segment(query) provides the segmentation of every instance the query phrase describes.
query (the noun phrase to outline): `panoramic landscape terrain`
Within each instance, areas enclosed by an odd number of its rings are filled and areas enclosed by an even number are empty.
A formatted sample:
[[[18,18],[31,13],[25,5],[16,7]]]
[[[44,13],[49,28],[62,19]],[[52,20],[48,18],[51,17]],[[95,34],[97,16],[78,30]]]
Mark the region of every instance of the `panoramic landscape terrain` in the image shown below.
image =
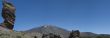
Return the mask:
[[[110,29],[109,31],[110,27],[110,0],[0,0],[0,38],[110,38]]]
[[[71,31],[55,26],[51,25],[44,25],[44,26],[33,28],[29,30],[23,31],[16,31],[12,32],[6,31],[0,31],[0,38],[43,38],[43,34],[47,34],[51,33],[56,35],[60,35],[61,38],[69,38],[70,33]],[[108,34],[98,34],[90,32],[80,32],[80,37],[78,38],[110,38],[110,35]],[[51,38],[49,37],[44,37],[47,38]],[[55,37],[54,36],[54,38],[55,38]]]

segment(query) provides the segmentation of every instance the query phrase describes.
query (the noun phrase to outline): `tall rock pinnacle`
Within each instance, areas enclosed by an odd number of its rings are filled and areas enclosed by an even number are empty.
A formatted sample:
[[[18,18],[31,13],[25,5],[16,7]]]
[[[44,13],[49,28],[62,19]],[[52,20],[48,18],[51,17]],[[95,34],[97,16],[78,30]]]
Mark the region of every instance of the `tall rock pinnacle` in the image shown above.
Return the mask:
[[[13,30],[15,19],[16,15],[15,17],[15,10],[16,10],[13,4],[12,3],[5,0],[3,0],[2,5],[3,5],[2,12],[2,16],[4,20],[3,23],[0,24],[0,26],[10,30]]]

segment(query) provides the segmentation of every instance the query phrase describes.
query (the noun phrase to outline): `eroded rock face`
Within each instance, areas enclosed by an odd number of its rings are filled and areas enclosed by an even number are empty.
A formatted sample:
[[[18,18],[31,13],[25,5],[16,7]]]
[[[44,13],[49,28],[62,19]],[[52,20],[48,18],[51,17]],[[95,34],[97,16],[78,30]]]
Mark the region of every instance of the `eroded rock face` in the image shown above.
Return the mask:
[[[13,4],[5,0],[3,0],[2,6],[3,4],[2,12],[2,16],[4,20],[3,23],[0,24],[0,26],[1,26],[8,29],[13,30],[15,19],[16,15],[15,17],[15,8]]]

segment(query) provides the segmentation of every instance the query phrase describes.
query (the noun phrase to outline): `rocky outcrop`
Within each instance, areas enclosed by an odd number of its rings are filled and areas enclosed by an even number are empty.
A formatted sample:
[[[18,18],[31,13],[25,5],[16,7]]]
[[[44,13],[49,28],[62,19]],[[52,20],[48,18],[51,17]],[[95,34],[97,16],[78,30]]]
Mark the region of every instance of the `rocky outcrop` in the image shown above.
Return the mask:
[[[3,23],[0,24],[0,26],[1,26],[10,30],[13,30],[15,19],[16,15],[15,17],[15,8],[13,4],[5,0],[3,0],[2,5],[3,5],[2,12],[2,16],[4,20]]]
[[[80,36],[80,31],[79,30],[73,31],[73,29],[69,36],[69,38],[79,38]]]

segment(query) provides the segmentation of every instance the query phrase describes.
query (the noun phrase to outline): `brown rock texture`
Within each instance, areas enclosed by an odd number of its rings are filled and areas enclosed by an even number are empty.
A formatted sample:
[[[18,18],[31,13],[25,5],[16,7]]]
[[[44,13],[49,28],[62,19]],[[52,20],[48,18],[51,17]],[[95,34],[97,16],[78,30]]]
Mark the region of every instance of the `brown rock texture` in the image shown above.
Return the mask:
[[[16,15],[15,17],[15,9],[14,5],[10,2],[8,2],[5,0],[3,0],[2,5],[3,5],[2,12],[2,16],[4,20],[3,23],[0,24],[0,26],[1,26],[8,29],[13,30],[15,19]]]

